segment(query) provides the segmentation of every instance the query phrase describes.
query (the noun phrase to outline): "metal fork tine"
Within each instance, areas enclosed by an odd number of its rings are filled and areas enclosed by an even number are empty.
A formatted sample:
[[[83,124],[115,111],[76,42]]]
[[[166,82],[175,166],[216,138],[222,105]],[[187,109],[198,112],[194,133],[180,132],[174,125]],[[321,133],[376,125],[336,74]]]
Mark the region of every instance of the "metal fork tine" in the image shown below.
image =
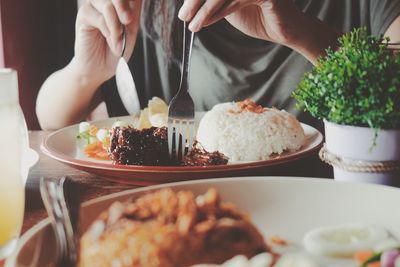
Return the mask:
[[[179,122],[179,120],[174,120],[174,123],[173,123],[175,130],[175,151],[176,159],[180,160],[179,159],[180,149],[180,141],[179,143],[180,138],[181,126]]]
[[[192,131],[192,129],[194,126],[194,122],[189,122],[187,127],[188,131],[188,148],[187,152],[189,152],[192,148],[194,140],[194,131]]]
[[[183,142],[182,150],[182,154],[185,155],[187,151],[186,148],[188,144],[190,131],[189,126],[190,128],[190,121],[185,120],[184,125],[183,133],[183,137],[182,144]]]
[[[173,144],[173,138],[174,132],[173,134],[174,129],[172,125],[173,121],[171,120],[169,120],[168,123],[168,146],[170,158],[172,156]]]
[[[186,139],[187,135],[187,122],[186,120],[182,120],[181,123],[181,138],[182,136],[181,140],[182,144],[181,145],[181,153],[182,157],[185,156]]]
[[[194,125],[190,119],[187,123],[187,151],[188,153],[191,147],[191,142],[192,144],[191,139],[193,138],[194,132]]]

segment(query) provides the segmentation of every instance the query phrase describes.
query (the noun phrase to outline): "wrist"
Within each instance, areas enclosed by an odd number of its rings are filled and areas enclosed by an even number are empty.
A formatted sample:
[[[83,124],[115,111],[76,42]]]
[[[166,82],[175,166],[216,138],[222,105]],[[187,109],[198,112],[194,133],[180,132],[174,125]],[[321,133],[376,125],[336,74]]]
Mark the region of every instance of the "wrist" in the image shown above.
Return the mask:
[[[80,63],[78,59],[74,57],[66,67],[65,66],[66,70],[73,79],[79,84],[78,88],[92,88],[95,90],[102,84],[106,81],[106,80],[103,75],[99,75],[99,73],[88,68],[83,65],[85,64]]]
[[[314,64],[317,62],[318,58],[326,54],[326,49],[331,48],[335,51],[338,47],[338,38],[340,37],[341,33],[332,27],[324,23],[317,18],[308,16],[306,14],[302,13],[297,20],[296,26],[291,28],[288,33],[287,41],[284,45],[296,51],[301,54]]]

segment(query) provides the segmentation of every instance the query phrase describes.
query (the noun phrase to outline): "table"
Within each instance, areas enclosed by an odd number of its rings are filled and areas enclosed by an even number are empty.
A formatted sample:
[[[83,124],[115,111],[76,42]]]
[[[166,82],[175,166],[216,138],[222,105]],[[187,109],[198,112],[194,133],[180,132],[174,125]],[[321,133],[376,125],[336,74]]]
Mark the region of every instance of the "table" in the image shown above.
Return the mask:
[[[25,192],[26,196],[24,220],[22,230],[22,234],[41,220],[45,219],[47,215],[40,197],[39,186],[40,177],[45,177],[56,178],[68,175],[71,179],[77,189],[73,196],[83,201],[104,195],[129,189],[135,188],[135,186],[117,184],[103,179],[100,179],[93,175],[73,168],[58,162],[43,154],[40,149],[40,145],[42,141],[50,132],[38,131],[33,131],[29,133],[30,147],[39,153],[40,158],[38,163],[30,170],[27,181]]]
[[[40,154],[40,161],[30,170],[26,186],[26,191],[25,212],[22,233],[26,232],[30,228],[41,220],[46,218],[47,215],[42,203],[39,190],[39,185],[40,177],[45,177],[56,178],[67,175],[71,180],[74,185],[73,197],[82,202],[93,198],[112,193],[134,188],[135,186],[119,184],[98,178],[93,175],[73,168],[58,162],[43,154],[40,150],[41,141],[50,133],[42,131],[33,131],[29,133],[30,146]],[[257,175],[292,176],[323,177],[328,178],[333,178],[332,169],[327,165],[321,162],[316,154],[310,157],[302,159],[292,163],[270,168],[264,173],[257,173]]]

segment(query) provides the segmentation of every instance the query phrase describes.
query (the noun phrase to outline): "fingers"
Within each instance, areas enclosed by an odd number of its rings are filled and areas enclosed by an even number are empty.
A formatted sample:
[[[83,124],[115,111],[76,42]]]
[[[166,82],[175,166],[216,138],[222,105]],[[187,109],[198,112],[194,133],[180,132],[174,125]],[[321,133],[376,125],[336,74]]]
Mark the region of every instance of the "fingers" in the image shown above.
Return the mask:
[[[106,39],[110,48],[115,55],[120,55],[122,48],[122,24],[126,25],[131,24],[139,12],[141,0],[89,0],[82,8],[84,9],[79,13],[84,14],[80,16],[82,21],[85,21],[88,25],[98,29]]]
[[[182,6],[179,11],[178,16],[181,20],[186,21],[191,21],[194,16],[195,16],[197,12],[206,0],[185,0]]]
[[[189,29],[194,32],[200,31],[199,30],[203,27],[204,27],[209,20],[226,2],[225,0],[213,0],[209,1],[206,1],[200,8],[196,13],[196,14],[192,19],[189,25]]]
[[[204,26],[207,26],[213,24],[218,21],[236,11],[240,9],[245,7],[245,6],[249,5],[249,3],[236,1],[232,1],[226,5],[211,16]]]
[[[118,48],[116,48],[110,37],[111,35],[109,30],[107,26],[103,15],[99,12],[92,6],[89,4],[81,7],[77,17],[77,27],[76,31],[78,35],[81,30],[85,30],[92,31],[92,30],[99,31],[104,37],[108,45],[112,51],[116,54]]]
[[[94,8],[90,5],[85,5],[81,7],[81,8],[77,18],[77,27],[82,27],[86,27],[90,29],[95,29],[99,30],[104,37],[107,38],[110,36],[110,33],[103,16]],[[77,29],[78,32],[78,28]]]
[[[196,32],[200,30],[204,25],[205,23],[227,0],[185,0],[180,10],[179,11],[178,16],[181,20],[189,22],[190,20],[189,28],[191,31]]]
[[[178,16],[181,20],[189,22],[190,20],[189,28],[191,31],[196,32],[202,28],[218,21],[232,13],[236,11],[249,5],[259,5],[265,2],[265,0],[185,0],[184,3],[179,11]]]
[[[112,2],[117,13],[120,21],[122,23],[126,25],[130,23],[134,19],[134,15],[138,1],[132,0],[112,0]]]
[[[109,36],[104,36],[109,39],[110,43],[110,47],[116,55],[122,50],[122,26],[115,8],[112,2],[108,0],[91,0],[90,3],[103,17],[109,32]]]
[[[133,15],[133,19],[131,23],[130,23],[126,26],[127,34],[126,39],[127,37],[126,52],[124,53],[124,57],[128,60],[130,57],[133,51],[136,42],[137,34],[139,30],[139,25],[141,10],[141,6],[142,2],[141,0],[137,0],[134,4],[134,12],[132,12]]]

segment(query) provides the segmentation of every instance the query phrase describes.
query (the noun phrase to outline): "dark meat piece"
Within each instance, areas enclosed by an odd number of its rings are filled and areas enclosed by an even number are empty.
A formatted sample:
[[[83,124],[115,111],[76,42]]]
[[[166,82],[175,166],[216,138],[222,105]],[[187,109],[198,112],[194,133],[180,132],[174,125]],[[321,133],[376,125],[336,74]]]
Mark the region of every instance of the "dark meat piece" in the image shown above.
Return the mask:
[[[112,129],[110,141],[110,145],[108,152],[115,164],[130,165],[159,166],[199,166],[222,165],[227,164],[228,160],[222,153],[216,152],[209,153],[202,147],[197,142],[193,145],[193,149],[187,154],[181,162],[177,160],[171,160],[169,156],[168,145],[167,128],[165,127],[158,128],[156,127],[140,130],[130,127],[116,127]]]
[[[116,127],[112,129],[110,141],[110,146],[109,151],[110,157],[116,164],[129,165],[137,165],[160,166],[171,165],[169,158],[168,150],[167,131],[165,127],[159,128],[154,127],[141,130],[129,127]]]
[[[222,165],[226,165],[228,162],[228,158],[223,154],[217,151],[213,152],[208,152],[196,141],[193,146],[193,149],[185,156],[183,160],[182,165],[187,166],[201,166]]]

